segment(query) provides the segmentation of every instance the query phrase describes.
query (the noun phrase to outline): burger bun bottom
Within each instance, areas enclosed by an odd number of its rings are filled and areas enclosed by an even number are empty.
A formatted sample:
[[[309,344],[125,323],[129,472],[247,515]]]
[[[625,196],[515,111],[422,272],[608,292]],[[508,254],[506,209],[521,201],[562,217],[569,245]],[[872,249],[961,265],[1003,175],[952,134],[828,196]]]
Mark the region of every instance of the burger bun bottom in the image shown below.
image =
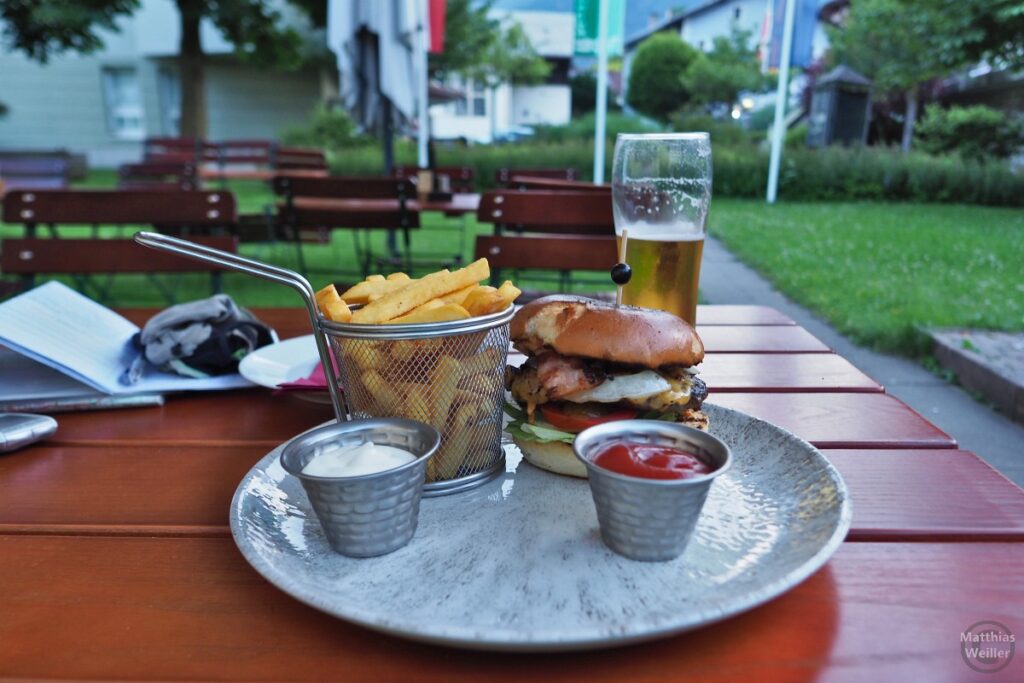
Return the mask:
[[[582,478],[587,478],[587,471],[585,465],[576,458],[571,444],[560,442],[551,442],[545,443],[529,440],[524,440],[513,437],[514,443],[518,446],[526,461],[536,467],[558,474]]]

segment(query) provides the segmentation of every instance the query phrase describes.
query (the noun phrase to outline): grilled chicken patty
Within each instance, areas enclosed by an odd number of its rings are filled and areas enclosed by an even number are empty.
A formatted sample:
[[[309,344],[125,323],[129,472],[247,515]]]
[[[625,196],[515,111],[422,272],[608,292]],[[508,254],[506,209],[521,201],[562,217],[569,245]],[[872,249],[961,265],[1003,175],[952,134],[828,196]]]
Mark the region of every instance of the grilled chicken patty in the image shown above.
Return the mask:
[[[701,379],[678,368],[663,368],[658,372],[563,356],[549,352],[529,359],[520,368],[506,367],[505,385],[517,402],[530,406],[556,401],[583,402],[600,402],[662,412],[682,413],[688,410],[698,410],[707,395],[707,387]],[[648,391],[644,388],[654,387],[654,391]]]

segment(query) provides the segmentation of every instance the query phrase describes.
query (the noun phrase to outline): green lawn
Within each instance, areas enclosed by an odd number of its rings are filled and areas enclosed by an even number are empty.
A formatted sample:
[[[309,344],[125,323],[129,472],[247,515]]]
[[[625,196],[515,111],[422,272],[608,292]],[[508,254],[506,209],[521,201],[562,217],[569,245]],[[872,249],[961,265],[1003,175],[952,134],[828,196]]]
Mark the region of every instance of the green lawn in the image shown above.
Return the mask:
[[[927,354],[931,348],[924,327],[964,326],[1008,330],[1024,330],[1024,212],[1019,210],[959,205],[848,203],[782,203],[770,207],[759,201],[714,200],[710,221],[710,233],[722,239],[733,253],[772,280],[785,295],[823,316],[835,327],[858,342],[879,349],[913,355]]]

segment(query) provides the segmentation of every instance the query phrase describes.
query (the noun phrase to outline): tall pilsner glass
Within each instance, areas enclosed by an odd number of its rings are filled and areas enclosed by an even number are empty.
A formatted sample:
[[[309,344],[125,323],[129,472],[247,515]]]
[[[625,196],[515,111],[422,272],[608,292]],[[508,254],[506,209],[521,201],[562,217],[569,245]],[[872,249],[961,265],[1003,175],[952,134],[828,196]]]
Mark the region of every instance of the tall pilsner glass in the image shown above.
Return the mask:
[[[632,278],[623,290],[623,303],[669,311],[695,325],[700,269],[712,183],[711,141],[707,132],[670,134],[619,134],[616,143],[612,176],[612,189],[615,227],[621,243],[623,229],[628,229],[626,261],[632,268]]]

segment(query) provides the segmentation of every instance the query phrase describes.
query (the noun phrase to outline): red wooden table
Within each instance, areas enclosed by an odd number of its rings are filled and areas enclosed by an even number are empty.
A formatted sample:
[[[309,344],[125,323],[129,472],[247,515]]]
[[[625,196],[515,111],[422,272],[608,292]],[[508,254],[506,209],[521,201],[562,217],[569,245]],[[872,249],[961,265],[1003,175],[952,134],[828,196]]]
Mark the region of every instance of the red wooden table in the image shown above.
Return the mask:
[[[503,655],[434,648],[379,635],[323,615],[276,590],[249,568],[230,539],[227,514],[232,493],[245,472],[275,444],[330,417],[329,409],[255,390],[169,399],[164,407],[64,415],[56,438],[0,459],[0,678],[32,679],[415,680],[632,680],[907,681],[1024,680],[1024,654],[996,675],[976,673],[960,657],[960,632],[978,621],[998,620],[1019,635],[1024,629],[1024,493],[845,361],[778,312],[758,307],[702,307],[698,314],[709,351],[702,373],[712,389],[711,400],[773,420],[817,444],[843,475],[851,492],[854,519],[847,541],[823,569],[780,599],[710,628],[658,642],[607,651],[564,655]],[[258,313],[285,337],[309,333],[301,310],[268,309]],[[129,318],[141,323],[152,311],[128,311]]]

